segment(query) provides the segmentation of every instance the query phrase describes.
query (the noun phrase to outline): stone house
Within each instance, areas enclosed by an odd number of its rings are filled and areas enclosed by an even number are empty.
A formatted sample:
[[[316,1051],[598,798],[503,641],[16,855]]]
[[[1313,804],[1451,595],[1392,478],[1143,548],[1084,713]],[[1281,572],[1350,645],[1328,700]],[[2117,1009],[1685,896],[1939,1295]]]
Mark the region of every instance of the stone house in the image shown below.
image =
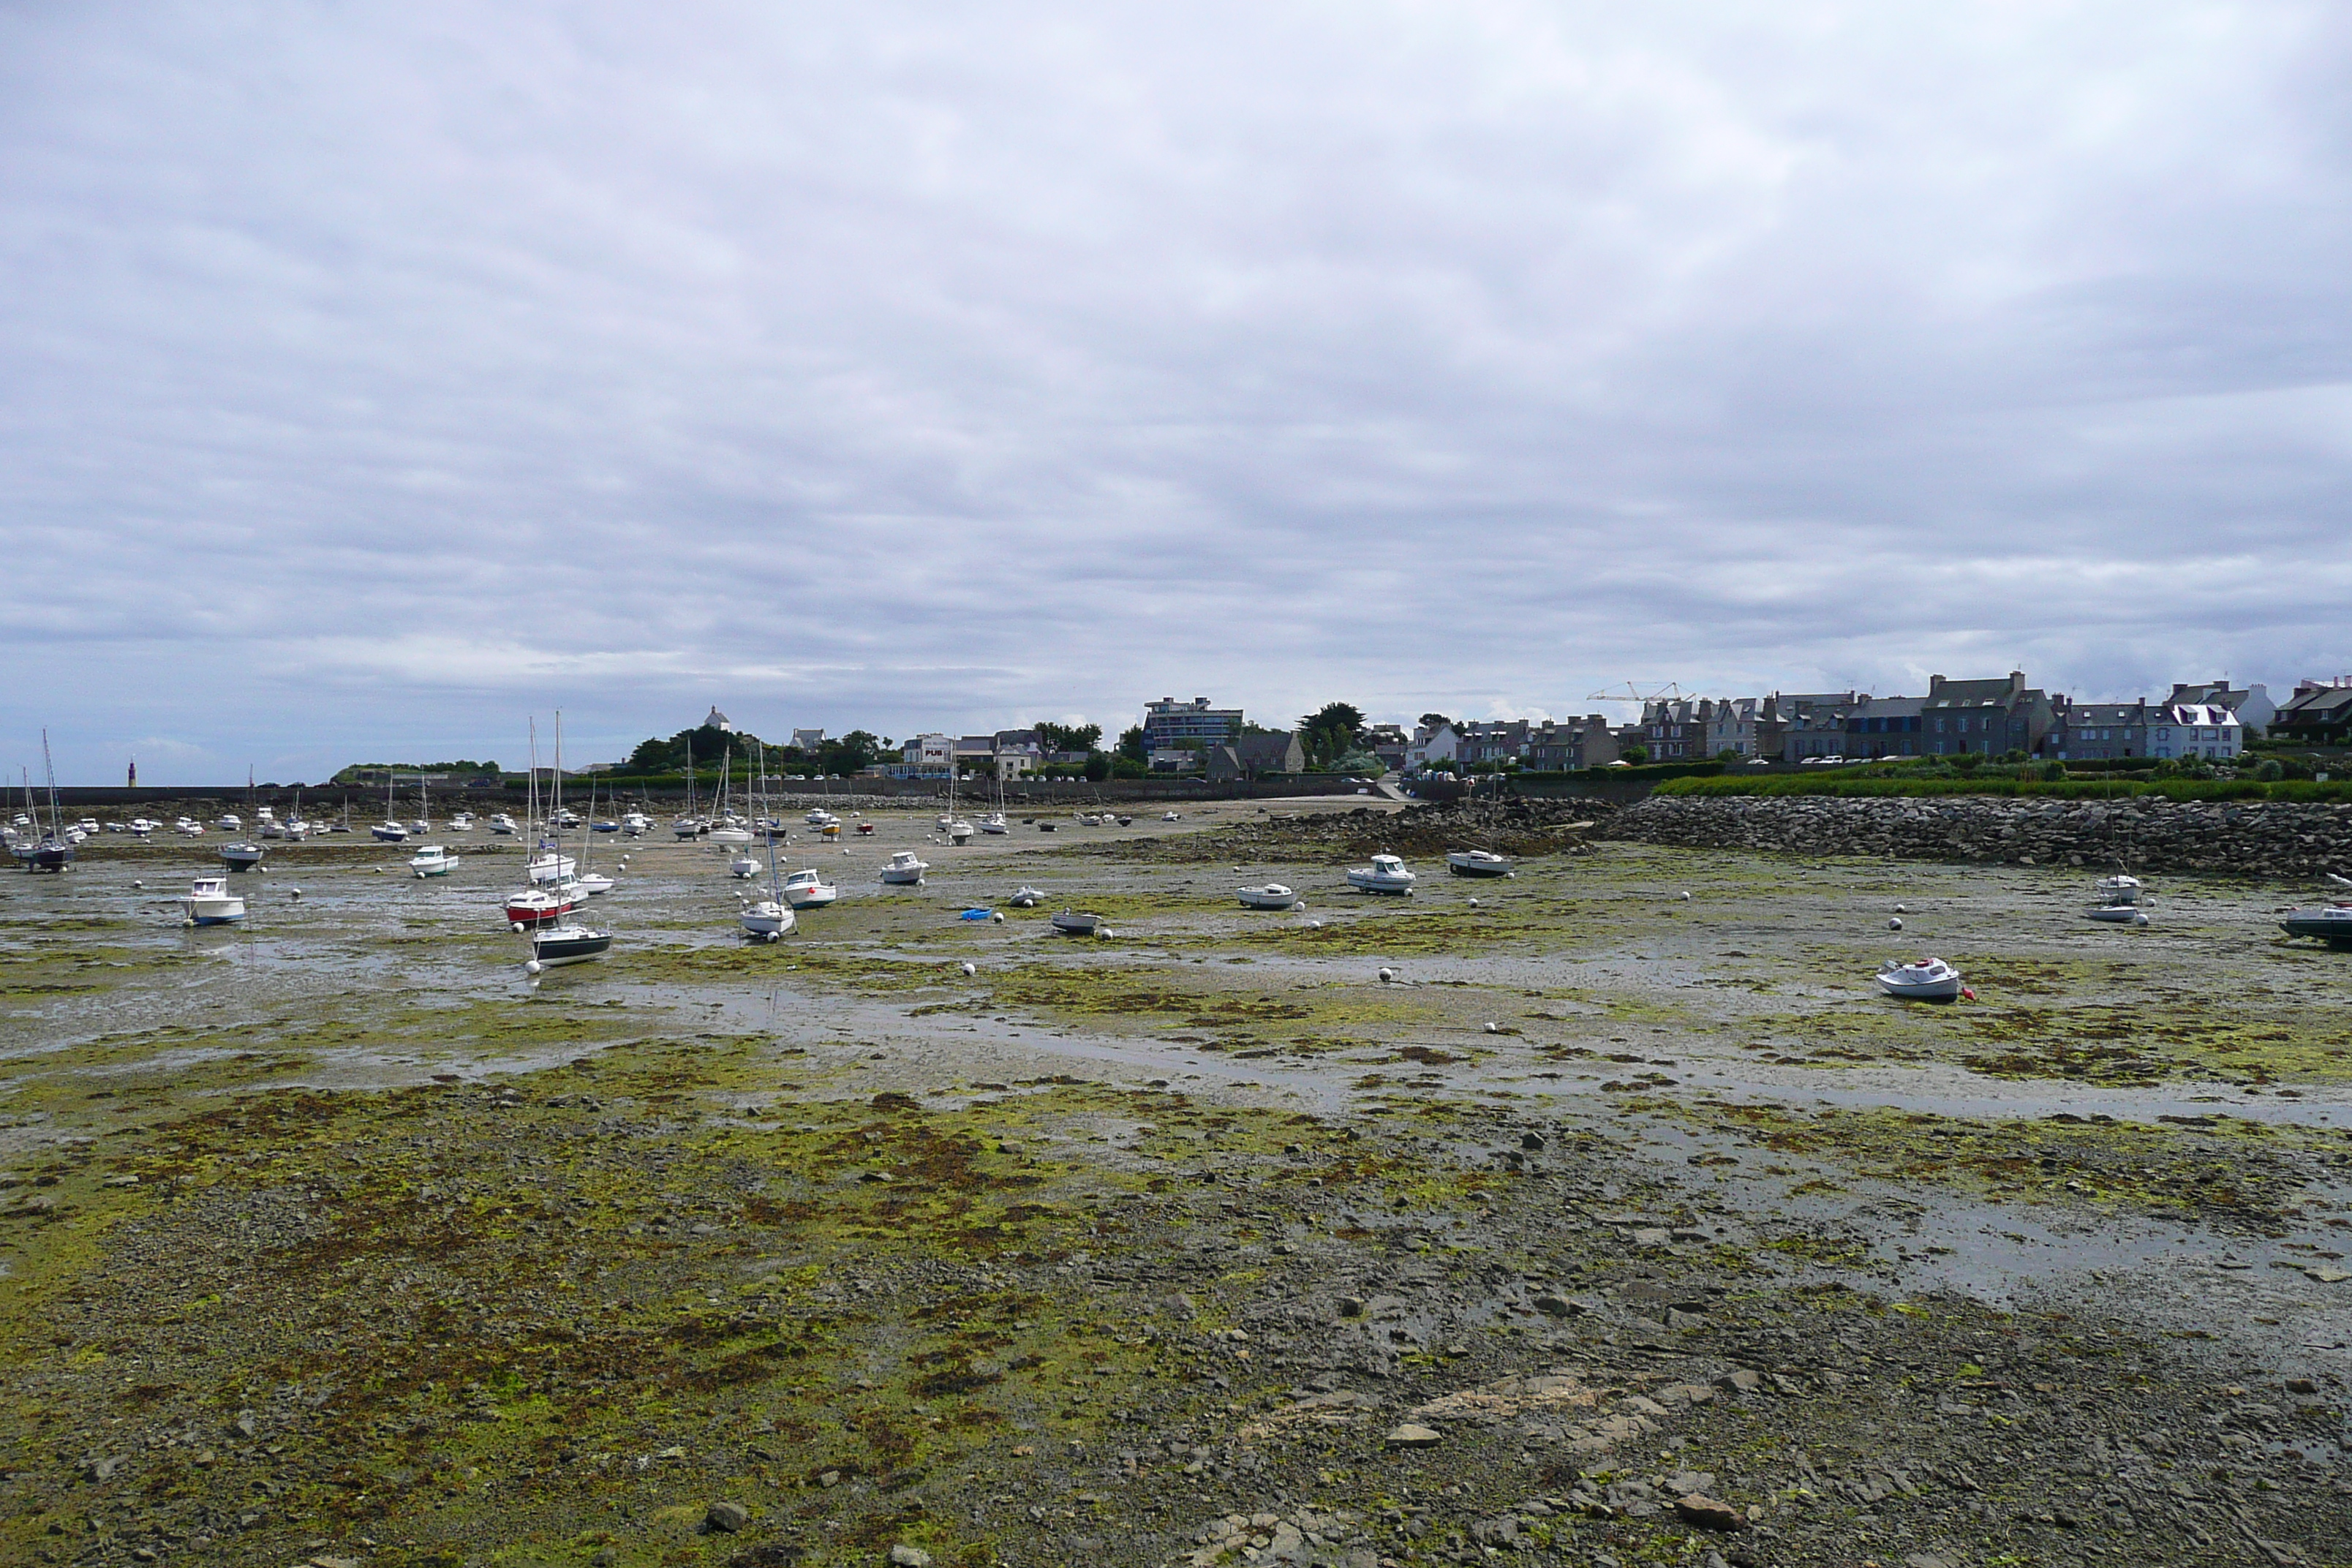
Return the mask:
[[[1616,736],[1604,715],[1591,714],[1581,718],[1549,721],[1531,732],[1524,761],[1529,769],[1545,773],[1606,766],[1619,760],[1619,747]]]
[[[1847,711],[1843,755],[1851,761],[1926,755],[1923,714],[1927,699],[1899,697],[1866,698]]]
[[[2061,698],[2053,700],[2053,712],[2058,721],[2050,737],[2050,749],[2056,757],[2067,760],[2095,760],[2151,757],[2147,730],[2153,710],[2144,700],[2126,703],[2074,703]]]
[[[2294,695],[2279,708],[2269,727],[2272,737],[2314,745],[2337,745],[2352,742],[2352,678],[2340,677],[2330,679],[2299,679]]]
[[[2042,754],[2054,722],[2054,709],[2046,692],[2027,687],[2023,673],[2012,670],[2007,678],[1953,681],[1940,675],[1931,675],[1929,691],[1921,709],[1923,755],[1953,755],[1969,752],[1994,757],[2014,750],[2029,755]]]

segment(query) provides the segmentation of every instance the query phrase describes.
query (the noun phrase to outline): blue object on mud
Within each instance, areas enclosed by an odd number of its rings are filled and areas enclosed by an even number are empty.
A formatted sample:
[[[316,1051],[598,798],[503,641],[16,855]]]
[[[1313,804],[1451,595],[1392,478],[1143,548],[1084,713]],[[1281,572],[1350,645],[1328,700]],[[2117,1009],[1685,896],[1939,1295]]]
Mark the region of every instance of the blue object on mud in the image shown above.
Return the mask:
[[[970,921],[984,921],[992,918],[993,910],[987,908],[971,908],[962,911],[959,918]]]

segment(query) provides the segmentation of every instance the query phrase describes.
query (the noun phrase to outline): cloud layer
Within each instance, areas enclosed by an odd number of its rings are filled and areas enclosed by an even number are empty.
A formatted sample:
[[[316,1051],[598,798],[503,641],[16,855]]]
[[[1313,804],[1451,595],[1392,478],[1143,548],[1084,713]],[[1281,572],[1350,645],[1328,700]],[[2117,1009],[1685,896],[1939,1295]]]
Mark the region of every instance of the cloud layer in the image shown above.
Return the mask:
[[[1718,691],[1924,685],[1925,675],[2009,669],[2095,698],[2223,672],[2275,683],[2349,666],[2343,521],[2352,420],[2345,24],[2331,7],[2136,4],[2023,6],[1113,5],[27,7],[0,14],[0,722],[28,753],[48,723],[69,776],[109,779],[141,748],[151,777],[315,776],[358,756],[516,753],[527,713],[562,705],[581,757],[688,722],[714,700],[753,727],[972,728],[1079,713],[1119,728],[1149,697],[1205,693],[1280,718],[1341,696],[1381,715],[1584,710],[1586,692],[1632,678]]]

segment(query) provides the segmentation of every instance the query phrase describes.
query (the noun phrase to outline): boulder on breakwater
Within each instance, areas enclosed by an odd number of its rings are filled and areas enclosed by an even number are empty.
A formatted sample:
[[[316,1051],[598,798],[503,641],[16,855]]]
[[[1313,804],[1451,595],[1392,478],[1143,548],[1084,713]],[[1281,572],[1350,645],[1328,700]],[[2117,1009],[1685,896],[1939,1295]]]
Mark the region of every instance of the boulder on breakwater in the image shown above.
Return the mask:
[[[1968,862],[1999,862],[2281,878],[2315,878],[2324,870],[2352,876],[2352,805],[2271,802],[2177,802],[2148,796],[2106,801],[2064,801],[1973,795],[1854,798],[1819,796],[1653,796],[1610,817],[1599,829],[1602,837],[1674,846]]]

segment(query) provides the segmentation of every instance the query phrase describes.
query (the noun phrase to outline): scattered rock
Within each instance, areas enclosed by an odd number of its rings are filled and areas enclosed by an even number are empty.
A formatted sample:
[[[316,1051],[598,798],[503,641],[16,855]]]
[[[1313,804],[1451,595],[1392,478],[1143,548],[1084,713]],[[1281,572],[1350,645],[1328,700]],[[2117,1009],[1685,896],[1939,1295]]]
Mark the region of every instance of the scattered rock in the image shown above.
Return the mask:
[[[1731,1505],[1701,1493],[1695,1492],[1679,1497],[1675,1503],[1676,1514],[1685,1521],[1702,1528],[1724,1531],[1744,1531],[1750,1526],[1745,1514]]]
[[[1426,1426],[1408,1423],[1398,1426],[1386,1434],[1384,1440],[1389,1447],[1394,1448],[1424,1448],[1436,1446],[1444,1441],[1442,1434]]]
[[[711,1531],[730,1533],[739,1531],[748,1524],[751,1517],[749,1510],[741,1504],[731,1501],[713,1501],[708,1508],[705,1518],[706,1526]]]
[[[896,1568],[930,1568],[932,1558],[928,1552],[907,1543],[900,1543],[892,1545],[887,1561]]]

